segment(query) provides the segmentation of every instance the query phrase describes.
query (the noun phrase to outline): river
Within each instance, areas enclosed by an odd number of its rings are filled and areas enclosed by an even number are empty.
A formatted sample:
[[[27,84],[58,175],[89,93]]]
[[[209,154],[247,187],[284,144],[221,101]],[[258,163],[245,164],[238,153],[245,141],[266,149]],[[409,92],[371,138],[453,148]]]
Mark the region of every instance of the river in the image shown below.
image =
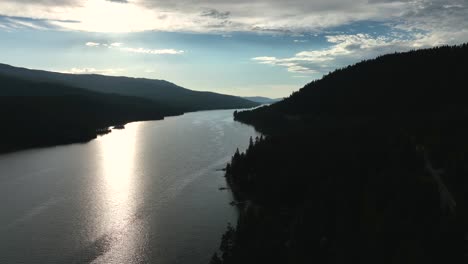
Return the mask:
[[[234,208],[228,204],[232,199],[230,192],[218,188],[226,186],[222,169],[238,147],[242,151],[248,146],[249,137],[258,135],[252,127],[233,121],[232,110],[221,110],[190,113],[157,121],[128,123],[124,130],[114,130],[109,134],[86,143],[35,149],[0,155],[0,263],[159,263],[207,264],[217,248],[228,222],[235,224],[237,215]]]

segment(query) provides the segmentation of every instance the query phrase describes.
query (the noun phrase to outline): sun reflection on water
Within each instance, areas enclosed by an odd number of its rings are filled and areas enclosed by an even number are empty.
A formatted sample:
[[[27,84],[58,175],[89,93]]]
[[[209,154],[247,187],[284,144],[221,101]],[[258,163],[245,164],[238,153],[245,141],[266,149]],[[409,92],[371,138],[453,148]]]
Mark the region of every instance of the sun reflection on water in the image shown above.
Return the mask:
[[[99,203],[98,207],[100,211],[96,229],[99,234],[95,241],[104,241],[104,245],[99,253],[99,257],[92,262],[97,263],[105,263],[109,261],[118,261],[124,263],[130,263],[130,258],[138,254],[139,240],[131,230],[135,228],[138,212],[138,176],[136,170],[139,128],[140,124],[134,123],[129,125],[123,130],[113,130],[111,134],[99,138],[101,173],[99,176],[99,189],[97,194]],[[109,260],[107,255],[118,256],[118,260]],[[112,254],[105,254],[112,252]]]
[[[128,204],[128,196],[131,191],[133,183],[133,178],[132,176],[135,163],[136,133],[137,129],[128,129],[128,131],[113,131],[114,135],[110,136],[104,140],[102,140],[102,162],[103,176],[105,180],[107,193],[113,201],[117,196],[121,199],[116,199],[120,201],[125,205]]]

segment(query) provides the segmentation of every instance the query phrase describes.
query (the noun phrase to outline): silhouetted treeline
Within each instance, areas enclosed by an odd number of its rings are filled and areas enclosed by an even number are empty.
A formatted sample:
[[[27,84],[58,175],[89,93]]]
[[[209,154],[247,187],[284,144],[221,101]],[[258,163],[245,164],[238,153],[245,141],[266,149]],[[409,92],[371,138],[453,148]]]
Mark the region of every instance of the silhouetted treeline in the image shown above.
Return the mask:
[[[94,138],[101,133],[106,133],[109,126],[137,120],[155,120],[164,118],[164,116],[181,114],[181,112],[170,107],[156,104],[148,100],[139,98],[98,93],[52,83],[33,82],[0,75],[0,118],[1,122],[0,141],[0,152],[9,151],[33,147],[45,146],[77,142],[84,142]]]
[[[271,133],[282,132],[286,127],[289,131],[291,126],[298,126],[302,130],[302,125],[329,120],[347,120],[353,118],[411,118],[420,116],[425,117],[440,110],[457,112],[464,111],[468,94],[466,64],[468,60],[468,43],[458,46],[450,46],[400,53],[385,55],[372,60],[363,61],[333,72],[316,81],[311,82],[285,100],[251,112],[241,112],[235,117],[240,121],[253,124],[262,131]]]
[[[468,116],[466,70],[468,59],[468,44],[459,46],[438,48],[387,55],[338,70],[306,86],[283,101],[251,111],[235,113],[235,119],[250,124],[268,135],[264,138],[254,139],[245,153],[236,153],[226,169],[226,177],[236,199],[240,214],[235,232],[230,233],[229,240],[232,245],[223,255],[212,258],[214,263],[369,263],[463,263],[467,260],[468,204]]]

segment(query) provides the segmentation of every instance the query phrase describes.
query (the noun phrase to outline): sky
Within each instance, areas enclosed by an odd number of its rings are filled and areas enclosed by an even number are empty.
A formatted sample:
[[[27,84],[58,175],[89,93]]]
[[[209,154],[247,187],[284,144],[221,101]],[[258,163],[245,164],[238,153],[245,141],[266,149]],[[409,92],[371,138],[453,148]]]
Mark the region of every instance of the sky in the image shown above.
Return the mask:
[[[310,81],[320,78],[335,69],[383,54],[443,45],[453,45],[468,42],[468,0],[267,0],[31,0],[0,0],[0,62],[16,66],[77,74],[92,73],[119,76],[127,76],[166,80],[193,90],[209,91],[244,96],[286,97]]]

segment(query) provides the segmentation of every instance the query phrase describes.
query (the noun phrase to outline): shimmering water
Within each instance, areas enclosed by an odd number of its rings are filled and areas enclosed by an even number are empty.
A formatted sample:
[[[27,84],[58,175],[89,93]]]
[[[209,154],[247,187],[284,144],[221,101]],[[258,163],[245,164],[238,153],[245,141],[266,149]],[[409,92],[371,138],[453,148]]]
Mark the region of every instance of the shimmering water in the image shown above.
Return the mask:
[[[162,121],[140,122],[128,124],[124,130],[118,130],[87,143],[23,151],[0,156],[0,263],[185,263],[207,263],[218,246],[221,236],[229,222],[235,223],[236,212],[229,204],[232,198],[228,192],[217,189],[225,185],[222,169],[237,147],[242,150],[247,146],[249,137],[257,135],[253,128],[233,121],[231,110],[190,113],[182,116],[168,118]]]

